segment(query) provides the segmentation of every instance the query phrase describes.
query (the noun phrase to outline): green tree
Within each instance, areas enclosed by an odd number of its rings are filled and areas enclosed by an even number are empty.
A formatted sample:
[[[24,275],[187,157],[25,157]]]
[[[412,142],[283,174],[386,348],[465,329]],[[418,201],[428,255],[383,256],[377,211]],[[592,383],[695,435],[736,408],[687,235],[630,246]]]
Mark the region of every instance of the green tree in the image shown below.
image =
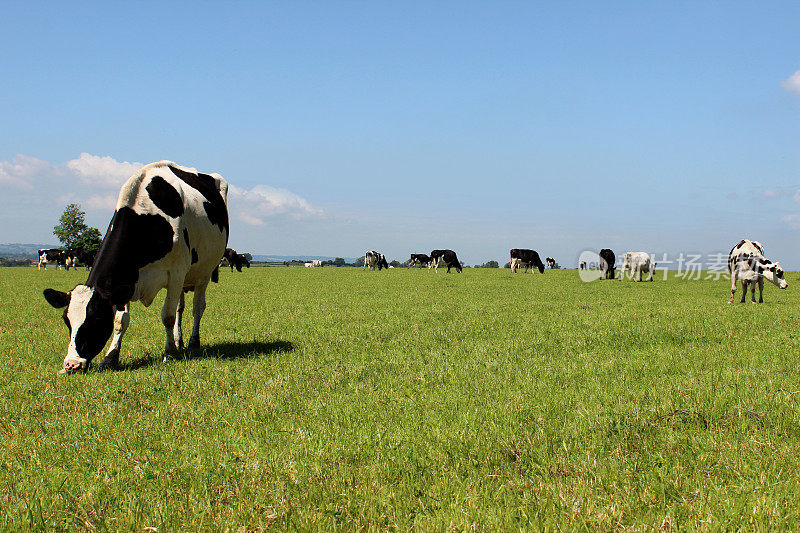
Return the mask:
[[[346,264],[345,260],[343,258],[339,257],[338,257],[334,259],[333,264],[334,266],[338,267],[345,266]]]
[[[365,257],[361,256],[363,257],[359,257],[354,263],[354,266],[357,267],[363,267],[365,263]]]
[[[394,267],[397,268],[401,267],[402,265],[399,261],[395,260],[393,260],[393,261],[389,263],[389,265]]]
[[[61,242],[64,249],[75,249],[82,248],[90,250],[96,250],[99,246],[101,239],[100,231],[96,228],[89,227],[85,222],[85,212],[82,211],[79,204],[72,203],[67,205],[59,220],[59,224],[55,226],[53,232]]]

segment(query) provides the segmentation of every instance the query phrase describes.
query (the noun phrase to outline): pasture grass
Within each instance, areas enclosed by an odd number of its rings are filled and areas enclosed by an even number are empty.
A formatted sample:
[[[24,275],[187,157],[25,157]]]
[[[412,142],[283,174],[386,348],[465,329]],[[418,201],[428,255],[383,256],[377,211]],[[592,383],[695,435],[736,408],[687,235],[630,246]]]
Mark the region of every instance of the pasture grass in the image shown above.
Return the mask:
[[[162,364],[163,332],[158,313],[163,296],[149,309],[134,303],[118,370],[66,376],[57,374],[66,351],[67,333],[59,314],[40,295],[46,286],[66,290],[85,279],[86,272],[0,268],[0,344],[8,366],[0,378],[0,530],[185,530],[334,529],[503,530],[798,529],[800,525],[800,381],[797,331],[799,292],[766,286],[764,305],[728,305],[729,281],[674,279],[645,283],[606,281],[582,284],[574,270],[512,275],[508,269],[467,269],[460,275],[405,268],[373,273],[351,268],[252,268],[240,274],[223,271],[219,285],[212,285],[202,331],[203,348]],[[797,273],[788,273],[790,286],[798,281]]]

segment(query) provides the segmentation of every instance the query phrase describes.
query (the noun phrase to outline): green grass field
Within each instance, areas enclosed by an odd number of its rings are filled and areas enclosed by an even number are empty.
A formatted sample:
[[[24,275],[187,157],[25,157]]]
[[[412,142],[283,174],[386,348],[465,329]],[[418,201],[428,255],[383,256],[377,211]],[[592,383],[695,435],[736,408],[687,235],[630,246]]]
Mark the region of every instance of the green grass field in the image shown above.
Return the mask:
[[[535,530],[540,529],[800,529],[800,372],[797,273],[787,273],[788,291],[766,285],[764,305],[728,304],[729,281],[580,282],[575,270],[512,275],[509,270],[467,269],[462,275],[400,269],[372,273],[350,268],[252,268],[240,274],[222,271],[220,283],[211,287],[202,333],[203,348],[177,360],[161,363],[164,335],[159,316],[161,298],[150,309],[134,303],[118,371],[57,375],[66,352],[67,332],[58,311],[49,307],[40,293],[46,286],[66,290],[85,280],[85,272],[0,268],[0,345],[8,365],[0,380],[0,529],[222,530],[301,529]]]

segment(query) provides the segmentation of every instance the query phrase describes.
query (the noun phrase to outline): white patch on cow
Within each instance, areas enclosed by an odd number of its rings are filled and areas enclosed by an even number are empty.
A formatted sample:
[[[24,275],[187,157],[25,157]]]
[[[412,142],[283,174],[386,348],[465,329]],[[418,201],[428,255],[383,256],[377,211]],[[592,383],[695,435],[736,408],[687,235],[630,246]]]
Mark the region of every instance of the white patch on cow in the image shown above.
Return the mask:
[[[70,341],[68,346],[67,355],[64,360],[65,369],[69,363],[79,363],[82,369],[86,367],[87,360],[78,355],[76,347],[76,336],[79,329],[86,319],[86,312],[89,301],[94,293],[94,289],[83,285],[77,285],[70,293],[70,299],[67,311],[67,318],[70,324]]]

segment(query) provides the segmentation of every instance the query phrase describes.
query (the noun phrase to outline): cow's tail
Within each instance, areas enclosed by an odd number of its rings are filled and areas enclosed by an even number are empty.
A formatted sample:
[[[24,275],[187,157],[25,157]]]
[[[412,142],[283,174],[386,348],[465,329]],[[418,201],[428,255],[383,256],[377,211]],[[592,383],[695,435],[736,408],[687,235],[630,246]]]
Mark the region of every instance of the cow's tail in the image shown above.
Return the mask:
[[[219,282],[219,266],[215,267],[211,274],[211,281],[215,283]]]

